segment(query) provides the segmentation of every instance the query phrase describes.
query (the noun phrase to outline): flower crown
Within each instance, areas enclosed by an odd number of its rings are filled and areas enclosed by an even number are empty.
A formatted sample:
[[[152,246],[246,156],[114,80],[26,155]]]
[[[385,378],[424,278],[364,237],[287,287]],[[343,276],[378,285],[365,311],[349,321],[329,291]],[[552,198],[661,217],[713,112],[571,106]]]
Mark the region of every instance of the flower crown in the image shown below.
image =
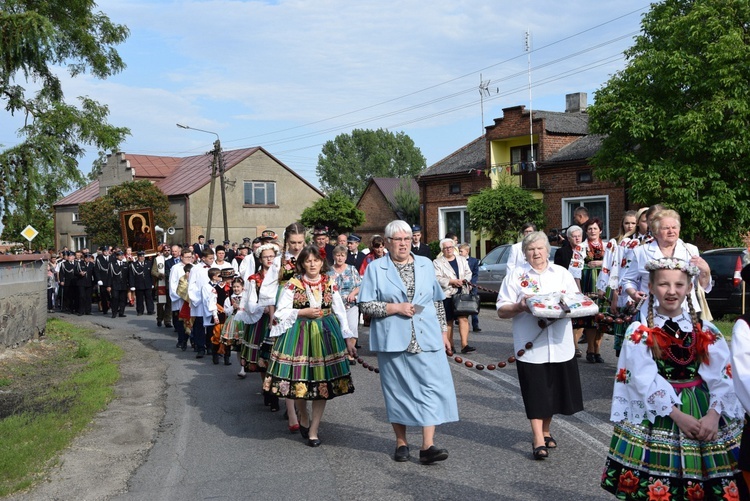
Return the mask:
[[[264,250],[273,250],[277,256],[280,252],[280,250],[279,246],[273,243],[267,243],[260,246],[255,250],[254,254],[256,258],[260,258],[260,256]]]
[[[692,277],[697,275],[701,272],[698,267],[689,263],[689,262],[676,258],[663,257],[658,259],[652,260],[645,264],[645,269],[648,271],[653,271],[665,269],[670,270],[680,270]]]

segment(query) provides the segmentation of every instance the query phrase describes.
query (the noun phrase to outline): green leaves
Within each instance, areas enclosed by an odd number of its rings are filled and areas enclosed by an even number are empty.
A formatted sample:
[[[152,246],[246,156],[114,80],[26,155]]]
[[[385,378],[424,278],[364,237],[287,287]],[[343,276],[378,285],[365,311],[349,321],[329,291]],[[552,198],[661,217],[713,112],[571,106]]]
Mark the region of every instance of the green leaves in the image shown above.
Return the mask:
[[[598,177],[625,184],[634,203],[648,205],[659,202],[677,210],[682,215],[682,236],[687,239],[702,238],[717,246],[740,245],[740,235],[750,230],[750,197],[746,181],[750,168],[750,75],[750,39],[746,28],[750,22],[750,4],[743,0],[668,0],[655,4],[643,20],[642,33],[627,52],[628,66],[609,80],[595,95],[595,104],[589,108],[591,132],[605,135],[602,147],[592,161]]]
[[[332,231],[339,233],[344,232],[351,232],[354,228],[363,224],[365,220],[365,213],[357,208],[347,195],[339,191],[335,191],[324,198],[319,200],[302,212],[300,219],[301,223],[309,229],[317,225],[326,226]]]
[[[542,201],[534,198],[530,192],[516,186],[501,184],[494,188],[483,189],[479,194],[471,196],[467,206],[471,230],[480,231],[488,235],[494,241],[500,243],[515,242],[522,225],[527,222],[535,223],[539,227],[544,227],[544,205]]]
[[[384,129],[372,130],[354,129],[351,134],[340,134],[333,140],[325,143],[319,156],[316,170],[323,190],[327,192],[340,191],[355,203],[364,191],[370,178],[375,177],[414,177],[426,167],[426,160],[410,138],[402,132],[395,134]]]

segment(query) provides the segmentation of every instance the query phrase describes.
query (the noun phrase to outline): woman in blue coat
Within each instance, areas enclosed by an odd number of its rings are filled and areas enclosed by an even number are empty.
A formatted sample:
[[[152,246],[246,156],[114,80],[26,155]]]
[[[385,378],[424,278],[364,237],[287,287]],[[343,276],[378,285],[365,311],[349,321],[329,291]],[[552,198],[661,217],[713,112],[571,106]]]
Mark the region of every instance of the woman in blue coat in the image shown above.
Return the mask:
[[[370,349],[377,353],[382,387],[388,418],[393,427],[397,441],[394,459],[400,462],[407,461],[410,457],[406,434],[406,426],[422,426],[422,444],[419,457],[421,463],[426,464],[447,459],[448,451],[434,446],[435,425],[459,420],[454,385],[445,352],[450,348],[442,300],[444,295],[435,275],[433,264],[429,259],[411,253],[411,228],[405,221],[395,220],[385,227],[386,244],[390,252],[384,257],[374,261],[366,269],[358,298],[361,311],[372,316],[370,331]]]

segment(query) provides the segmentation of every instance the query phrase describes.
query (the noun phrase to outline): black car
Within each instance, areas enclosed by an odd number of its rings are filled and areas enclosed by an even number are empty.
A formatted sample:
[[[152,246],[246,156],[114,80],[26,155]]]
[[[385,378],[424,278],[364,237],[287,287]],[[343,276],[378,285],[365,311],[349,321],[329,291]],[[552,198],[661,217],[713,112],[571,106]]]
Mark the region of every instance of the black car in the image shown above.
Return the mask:
[[[484,302],[496,302],[499,289],[506,275],[507,263],[510,253],[511,244],[505,244],[494,248],[479,262],[479,276],[476,284],[482,288],[491,289],[492,293],[479,288],[480,301]],[[553,262],[555,253],[559,247],[553,246],[551,248],[549,260]]]
[[[735,271],[743,265],[743,258],[746,248],[723,248],[710,250],[700,254],[711,268],[712,290],[706,296],[709,307],[714,318],[719,318],[725,315],[738,315],[742,313],[742,293],[743,285],[741,281],[735,277]],[[746,286],[745,298],[746,310],[750,308],[750,287]]]

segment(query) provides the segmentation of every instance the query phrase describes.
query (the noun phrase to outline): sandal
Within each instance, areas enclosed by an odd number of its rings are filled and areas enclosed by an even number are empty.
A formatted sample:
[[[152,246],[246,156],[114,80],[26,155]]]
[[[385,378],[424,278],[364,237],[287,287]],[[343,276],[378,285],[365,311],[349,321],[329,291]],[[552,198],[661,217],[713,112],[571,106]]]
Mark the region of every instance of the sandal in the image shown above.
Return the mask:
[[[540,447],[533,448],[533,456],[535,460],[541,460],[545,459],[549,457],[548,451],[546,446],[538,446]]]
[[[549,449],[557,448],[557,444],[555,439],[550,435],[551,436],[544,436],[545,446]]]

